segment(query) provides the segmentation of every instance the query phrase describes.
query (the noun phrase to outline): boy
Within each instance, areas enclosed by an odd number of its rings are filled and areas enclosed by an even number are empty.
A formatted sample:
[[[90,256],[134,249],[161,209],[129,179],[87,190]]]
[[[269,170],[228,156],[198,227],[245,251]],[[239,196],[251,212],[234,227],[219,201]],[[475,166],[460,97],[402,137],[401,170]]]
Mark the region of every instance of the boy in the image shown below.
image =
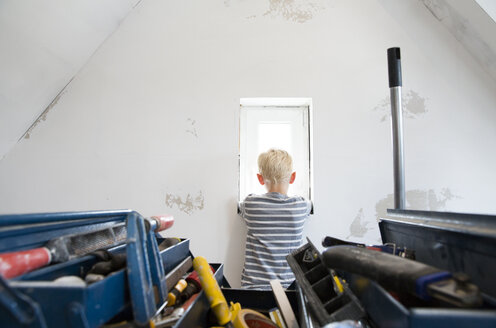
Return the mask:
[[[244,218],[248,228],[245,255],[245,260],[241,282],[243,288],[260,289],[270,289],[270,280],[278,279],[285,289],[294,281],[294,276],[286,260],[286,256],[301,245],[304,222],[311,211],[311,202],[299,196],[289,197],[287,193],[290,184],[294,182],[296,175],[292,170],[292,158],[285,150],[272,149],[267,152],[260,154],[258,160],[259,172],[257,176],[261,185],[265,185],[268,192],[262,195],[249,194],[240,205],[240,214]]]

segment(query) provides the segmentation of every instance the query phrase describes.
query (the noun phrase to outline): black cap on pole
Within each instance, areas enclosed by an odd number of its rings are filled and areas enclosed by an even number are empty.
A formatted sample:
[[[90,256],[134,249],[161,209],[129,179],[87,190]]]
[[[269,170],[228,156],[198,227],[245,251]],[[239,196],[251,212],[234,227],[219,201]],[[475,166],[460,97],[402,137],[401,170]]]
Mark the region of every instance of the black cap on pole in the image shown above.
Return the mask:
[[[395,87],[402,86],[401,62],[400,50],[399,46],[387,49],[388,61],[389,83],[389,88]]]

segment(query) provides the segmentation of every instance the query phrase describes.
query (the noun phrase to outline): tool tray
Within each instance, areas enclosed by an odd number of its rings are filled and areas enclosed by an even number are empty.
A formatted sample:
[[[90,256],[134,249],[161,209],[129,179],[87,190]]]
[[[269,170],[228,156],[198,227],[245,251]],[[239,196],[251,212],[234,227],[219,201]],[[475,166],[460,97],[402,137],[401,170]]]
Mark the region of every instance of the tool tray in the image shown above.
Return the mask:
[[[320,254],[312,243],[308,239],[308,243],[300,247],[287,256],[287,261],[293,272],[298,283],[306,297],[308,306],[312,315],[318,322],[322,326],[332,322],[348,320],[360,320],[366,318],[366,313],[355,295],[351,292],[346,284],[342,285],[343,290],[339,292],[333,277],[330,271],[323,263]]]
[[[142,217],[132,210],[118,211],[76,212],[0,216],[0,253],[17,251],[41,247],[49,240],[66,235],[82,234],[126,223],[127,235],[125,243],[108,249],[110,253],[127,252],[127,267],[110,274],[102,280],[89,284],[78,283],[58,284],[52,281],[63,276],[74,276],[83,277],[98,260],[94,255],[86,255],[61,263],[50,265],[8,280],[1,278],[0,293],[0,321],[2,327],[98,327],[114,318],[119,320],[123,318],[131,320],[138,324],[146,323],[166,298],[168,288],[165,284],[165,274],[175,267],[191,254],[189,250],[189,240],[183,240],[177,244],[159,252],[157,246],[162,240],[159,236],[147,231]]]
[[[218,264],[214,263],[210,265],[215,269],[214,276],[228,304],[232,303],[239,303],[242,309],[250,309],[261,313],[269,318],[269,311],[278,307],[273,290],[254,290],[238,288],[231,288],[230,284],[225,278],[223,274],[223,264]],[[178,321],[174,324],[173,328],[206,328],[218,325],[211,310],[210,304],[204,291],[202,290],[194,302]],[[300,313],[301,304],[298,299],[300,295],[297,290],[291,289],[287,289],[285,293],[291,306],[292,310],[297,317],[302,314]]]
[[[269,310],[276,308],[277,304],[272,290],[252,290],[236,288],[230,288],[229,283],[223,278],[222,265],[214,275],[227,302],[240,303],[241,308],[254,310],[269,317]],[[195,302],[176,325],[173,328],[189,328],[193,327],[204,328],[215,326],[215,321],[212,322],[210,306],[203,290]],[[285,291],[293,311],[297,317],[300,313],[297,299],[298,295],[296,290],[287,290]]]

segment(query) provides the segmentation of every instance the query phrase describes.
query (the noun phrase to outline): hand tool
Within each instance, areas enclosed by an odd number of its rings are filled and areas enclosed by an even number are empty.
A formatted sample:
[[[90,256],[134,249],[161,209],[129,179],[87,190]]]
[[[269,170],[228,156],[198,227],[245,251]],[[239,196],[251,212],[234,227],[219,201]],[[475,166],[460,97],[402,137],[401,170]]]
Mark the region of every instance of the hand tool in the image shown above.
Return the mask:
[[[182,303],[189,299],[191,296],[197,293],[202,289],[198,273],[194,270],[186,277],[187,285],[183,292],[179,295],[179,299],[180,303]],[[211,271],[215,273],[215,271],[212,266],[210,266]]]
[[[188,256],[179,264],[167,274],[165,278],[168,291],[171,291],[180,279],[191,269],[192,265],[192,260],[190,256]]]
[[[385,288],[400,293],[407,293],[426,301],[436,299],[457,307],[476,307],[482,305],[482,299],[478,287],[468,282],[468,277],[465,275],[455,274],[418,262],[385,253],[352,246],[335,246],[327,249],[323,254],[323,262],[329,268],[358,274],[376,281]]]
[[[100,261],[93,265],[88,274],[97,274],[105,276],[112,272],[118,271],[126,266],[126,253],[119,253],[113,254],[109,252],[109,259],[105,261]]]
[[[180,279],[174,287],[168,294],[168,298],[167,300],[169,305],[172,306],[176,304],[176,301],[181,293],[186,287],[187,285],[187,281],[184,279]]]
[[[155,232],[159,232],[168,229],[173,225],[174,221],[174,219],[172,215],[164,215],[160,216],[151,216],[150,218],[146,219],[145,220],[145,224],[147,228]]]
[[[279,308],[276,307],[270,310],[269,311],[269,315],[272,321],[280,328],[287,328],[285,325],[285,323],[281,314]]]
[[[210,268],[210,266],[204,257],[199,256],[194,258],[193,263],[194,270],[198,273],[202,287],[209,301],[211,308],[215,315],[220,325],[223,326],[232,327],[232,314],[225,298]]]
[[[12,252],[0,254],[0,275],[7,279],[12,278],[53,263],[64,262],[79,256],[85,255],[99,249],[116,246],[126,241],[126,231],[125,222],[112,227],[84,234],[80,234],[63,236],[53,239],[47,242],[44,247],[28,250]],[[174,220],[172,216],[153,216],[145,221],[147,228],[157,232],[170,228],[173,224]]]
[[[154,321],[154,327],[157,328],[170,327],[174,325],[184,314],[195,300],[198,295],[199,294],[196,294],[180,307],[174,309],[172,313],[168,315]],[[173,309],[172,306],[171,309]]]
[[[343,240],[330,236],[326,236],[322,242],[322,246],[327,248],[328,247],[342,245],[348,245],[367,248],[370,249],[380,251],[407,258],[411,259],[415,259],[415,251],[408,249],[405,247],[398,247],[392,243],[386,243],[382,245],[368,245],[361,243],[352,242]]]
[[[165,278],[166,282],[166,287],[167,285],[169,291],[173,288],[168,286],[174,286],[181,278],[185,273],[189,271],[192,266],[192,259],[188,256],[178,265],[167,274]],[[153,316],[153,318],[157,318],[168,304],[167,299],[158,309]]]
[[[221,326],[239,328],[278,328],[278,326],[268,319],[268,318],[257,312],[249,309],[241,309],[241,304],[231,302],[230,306],[228,306],[227,302],[213,274],[210,266],[204,257],[198,256],[193,261],[193,266],[199,277],[201,285],[206,295],[212,310]]]
[[[288,299],[281,284],[279,280],[270,280],[270,284],[273,291],[276,302],[282,315],[286,325],[289,328],[299,328],[299,326],[295,316]]]

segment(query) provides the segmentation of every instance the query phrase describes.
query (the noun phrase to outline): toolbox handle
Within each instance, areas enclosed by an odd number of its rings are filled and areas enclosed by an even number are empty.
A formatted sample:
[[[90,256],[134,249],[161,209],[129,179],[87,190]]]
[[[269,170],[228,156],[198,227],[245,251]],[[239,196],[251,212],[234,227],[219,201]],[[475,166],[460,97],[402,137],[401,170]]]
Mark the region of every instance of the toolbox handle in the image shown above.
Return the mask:
[[[146,325],[155,314],[158,308],[165,302],[167,295],[166,276],[165,278],[164,266],[158,248],[153,228],[149,226],[150,220],[142,220],[140,215],[136,213],[130,213],[127,218],[126,222],[127,234],[126,252],[127,262],[127,275],[134,320],[139,325]],[[157,294],[157,300],[155,297],[155,291]]]
[[[157,232],[165,230],[171,228],[174,223],[174,217],[171,215],[166,214],[168,215],[155,216],[151,216],[146,222],[147,222],[147,229],[149,229],[155,232]]]

